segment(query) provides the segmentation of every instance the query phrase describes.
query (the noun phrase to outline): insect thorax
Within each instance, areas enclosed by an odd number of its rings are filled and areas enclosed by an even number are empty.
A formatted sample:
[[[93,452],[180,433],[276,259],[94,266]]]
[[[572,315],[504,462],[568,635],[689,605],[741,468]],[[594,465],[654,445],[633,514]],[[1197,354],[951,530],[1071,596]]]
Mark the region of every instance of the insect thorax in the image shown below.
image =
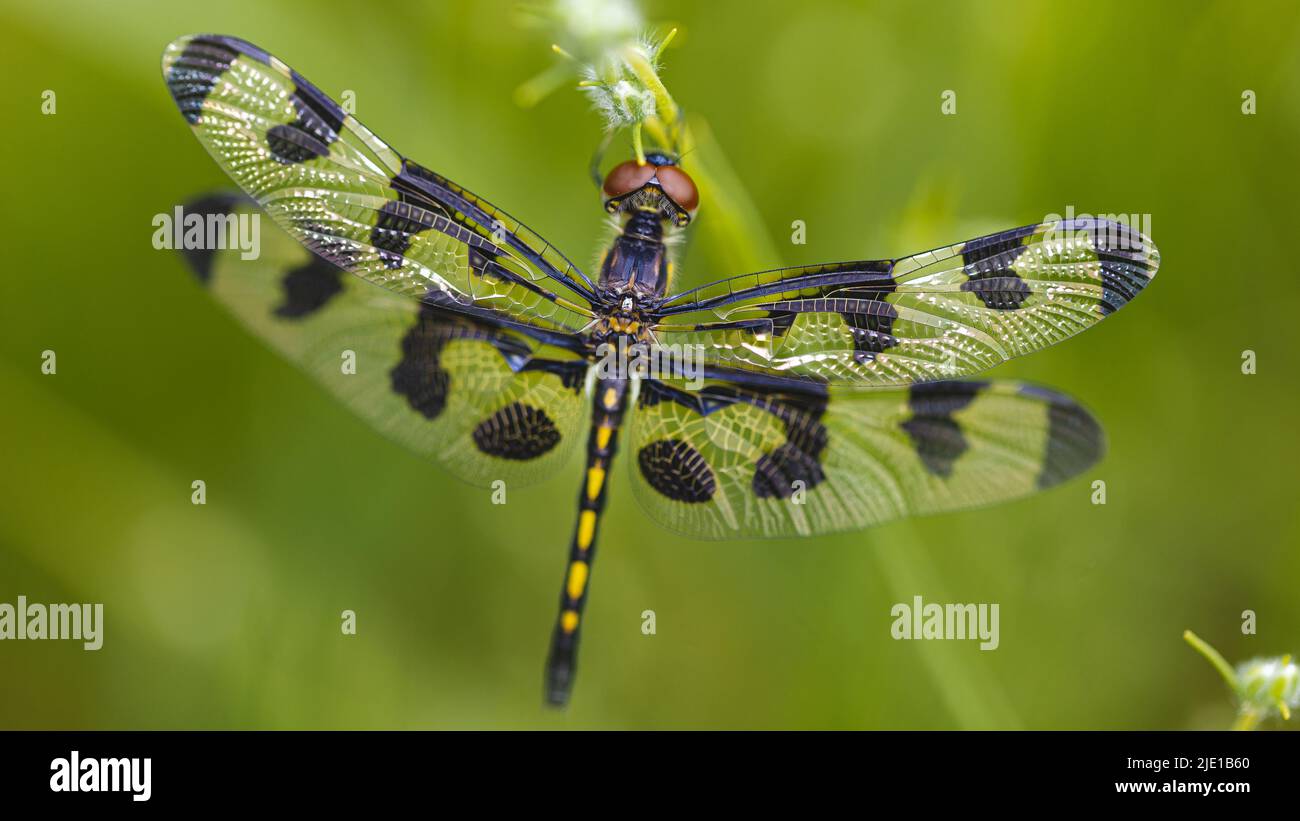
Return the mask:
[[[663,216],[655,210],[634,210],[628,214],[620,232],[603,258],[601,265],[599,289],[614,301],[629,293],[639,301],[661,299],[665,293],[668,285],[668,256],[664,238]]]

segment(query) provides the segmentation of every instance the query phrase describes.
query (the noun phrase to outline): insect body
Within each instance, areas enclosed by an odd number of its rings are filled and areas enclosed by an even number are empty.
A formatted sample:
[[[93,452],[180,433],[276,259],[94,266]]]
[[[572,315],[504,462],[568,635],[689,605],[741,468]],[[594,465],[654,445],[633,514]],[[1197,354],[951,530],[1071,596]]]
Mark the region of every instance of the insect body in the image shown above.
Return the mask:
[[[616,450],[626,453],[628,484],[648,516],[666,527],[701,539],[808,535],[861,528],[903,516],[946,511],[1017,498],[1062,482],[1095,463],[1103,449],[1101,429],[1071,398],[1042,388],[1005,381],[958,380],[1078,333],[1127,304],[1154,277],[1160,258],[1151,240],[1123,224],[1090,218],[1040,223],[901,258],[780,269],[724,279],[702,288],[673,292],[668,237],[690,225],[700,197],[691,178],[664,153],[616,166],[603,183],[604,205],[621,223],[594,282],[541,237],[483,199],[401,155],[279,59],[236,37],[197,35],[175,40],[165,51],[162,70],[174,100],[202,143],[249,198],[220,195],[193,202],[189,210],[214,220],[260,207],[286,232],[265,236],[258,260],[210,249],[187,257],[199,277],[251,330],[305,369],[377,429],[470,482],[516,486],[548,477],[561,468],[586,429],[578,509],[547,666],[546,698],[555,705],[569,700],[597,536]],[[691,368],[633,368],[631,360],[648,353]],[[355,354],[356,374],[339,375],[339,350]]]
[[[664,154],[652,154],[646,163],[626,162],[612,169],[605,182],[606,210],[623,215],[622,229],[603,258],[596,290],[597,304],[606,307],[588,341],[613,352],[616,359],[613,375],[600,375],[595,384],[585,477],[579,494],[579,514],[546,671],[546,693],[549,703],[565,704],[572,686],[577,641],[600,515],[604,506],[608,474],[617,448],[618,435],[632,391],[632,373],[627,352],[644,349],[650,343],[644,305],[654,306],[661,302],[669,284],[668,250],[663,239],[669,224],[685,228],[699,202],[694,182]]]

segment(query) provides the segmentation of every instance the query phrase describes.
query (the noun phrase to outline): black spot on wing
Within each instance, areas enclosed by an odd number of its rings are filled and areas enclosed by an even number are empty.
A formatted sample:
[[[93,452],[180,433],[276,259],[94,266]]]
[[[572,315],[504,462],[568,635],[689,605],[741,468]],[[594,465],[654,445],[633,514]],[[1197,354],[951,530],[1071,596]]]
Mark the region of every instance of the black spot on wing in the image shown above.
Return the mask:
[[[406,398],[409,405],[428,419],[436,419],[445,409],[450,383],[450,373],[441,367],[440,357],[448,338],[444,330],[446,319],[437,308],[422,305],[416,323],[404,336],[401,343],[402,358],[389,374],[393,391]]]
[[[854,306],[853,310],[840,312],[844,321],[851,328],[856,360],[869,359],[899,344],[899,339],[892,334],[893,323],[899,317],[894,306],[884,300],[884,293],[866,300],[857,297],[851,301]]]
[[[313,253],[307,262],[288,273],[282,281],[285,294],[284,302],[274,309],[275,316],[288,319],[300,319],[311,315],[323,308],[329,301],[343,290],[342,278],[345,274],[336,266]]]
[[[390,187],[398,193],[401,201],[429,208],[439,208],[446,219],[452,223],[490,240],[495,244],[504,238],[505,244],[513,245],[512,239],[519,239],[501,223],[496,221],[472,200],[473,196],[457,186],[445,177],[410,160],[403,158],[401,171],[390,179]],[[530,253],[527,245],[520,243],[517,247],[532,261],[537,262]]]
[[[492,247],[508,248],[551,277],[590,297],[587,288],[572,278],[575,273],[586,283],[586,277],[566,260],[563,273],[552,261],[552,257],[563,257],[551,246],[525,226],[516,223],[505,213],[494,208],[440,175],[402,157],[402,169],[390,179],[390,187],[397,192],[401,201],[438,211],[440,218],[488,241]],[[504,268],[489,262],[484,269],[485,275],[500,276],[553,302],[556,296],[525,277],[510,273]],[[444,226],[438,229],[460,240],[466,240]],[[497,259],[485,249],[484,253],[491,260]]]
[[[1086,233],[1098,258],[1103,294],[1097,310],[1104,316],[1111,314],[1132,300],[1150,281],[1155,271],[1152,256],[1154,250],[1140,232],[1127,224],[1111,220],[1088,219],[1065,222],[1061,230]]]
[[[276,160],[285,164],[294,164],[329,155],[329,145],[338,139],[345,116],[341,108],[320,91],[295,72],[292,73],[295,89],[290,99],[298,118],[289,125],[276,125],[267,131],[267,144]]]
[[[791,498],[797,490],[795,483],[800,481],[804,490],[811,489],[826,479],[820,460],[829,440],[828,430],[820,421],[826,406],[826,399],[820,396],[783,394],[767,396],[753,403],[780,418],[785,427],[786,441],[757,460],[751,485],[754,493],[761,498]]]
[[[379,255],[386,268],[393,269],[400,268],[404,259],[404,255],[409,248],[411,236],[432,227],[434,223],[434,215],[422,208],[400,201],[393,200],[385,203],[380,210],[377,222],[371,232],[370,243],[379,250]]]
[[[825,475],[817,456],[826,445],[825,428],[817,425],[821,438],[808,447],[788,442],[763,455],[756,463],[752,487],[755,494],[761,498],[791,498],[798,488],[794,482],[802,482],[803,489],[810,489],[824,481]]]
[[[969,448],[960,426],[953,417],[955,413],[967,407],[985,386],[985,382],[937,382],[913,385],[909,392],[909,406],[913,416],[900,425],[910,438],[926,470],[932,474],[945,478],[950,477],[956,460]]]
[[[973,293],[990,309],[999,310],[1014,310],[1019,309],[1031,292],[1027,284],[1015,274],[1011,273],[1005,276],[992,276],[984,278],[973,278],[961,284],[961,291]]]
[[[900,343],[892,333],[892,326],[898,315],[894,306],[884,300],[885,293],[865,292],[847,298],[816,299],[799,302],[772,303],[766,320],[743,320],[733,323],[733,327],[747,327],[752,331],[766,332],[770,330],[777,339],[787,334],[797,318],[804,313],[839,313],[850,330],[856,358],[866,360]],[[719,326],[697,326],[697,330],[709,330]]]
[[[898,339],[892,335],[893,322],[898,318],[897,310],[885,299],[898,288],[891,272],[891,262],[878,260],[849,262],[820,267],[803,277],[822,277],[838,274],[856,274],[859,281],[851,285],[840,283],[818,286],[794,299],[776,301],[767,305],[774,334],[779,337],[787,333],[800,313],[839,313],[850,330],[858,359],[870,358],[898,344]],[[791,288],[797,284],[797,278],[791,282]]]
[[[502,408],[476,426],[472,434],[473,440],[480,451],[488,455],[511,460],[522,461],[534,459],[550,451],[559,443],[561,436],[555,424],[542,409],[516,402]]]
[[[267,145],[273,157],[279,162],[286,165],[302,163],[315,158],[328,155],[328,146],[297,127],[296,124],[286,125],[280,124],[268,130],[266,138]]]
[[[789,331],[798,315],[796,311],[769,310],[768,318],[771,323],[771,330],[774,335],[779,338],[784,336]],[[765,326],[759,325],[755,327],[760,327],[766,330]]]
[[[492,226],[478,224],[468,217],[465,211],[473,208],[472,204],[454,190],[451,182],[440,175],[412,161],[403,158],[401,171],[391,178],[390,187],[398,193],[400,201],[427,208],[439,207],[449,221],[470,231],[485,236],[492,230]]]
[[[964,244],[961,250],[964,265],[974,265],[999,256],[1009,251],[1020,253],[1025,247],[1023,240],[1035,234],[1039,227],[1038,225],[1028,225],[973,239]]]
[[[223,38],[206,36],[191,39],[170,67],[166,79],[168,87],[178,107],[185,118],[191,125],[196,125],[200,119],[203,103],[216,85],[221,74],[228,70],[233,62],[239,55],[239,51]]]
[[[358,244],[338,235],[332,228],[309,217],[292,217],[294,226],[300,233],[300,241],[308,248],[341,269],[351,270],[356,266],[359,253]]]
[[[1048,425],[1043,464],[1036,481],[1037,488],[1044,489],[1066,481],[1095,464],[1105,451],[1105,436],[1100,424],[1089,412],[1068,396],[1038,386],[1022,386],[1020,393],[1047,403],[1047,417]]]
[[[342,108],[325,94],[295,71],[291,71],[291,75],[295,85],[292,102],[299,115],[300,127],[313,132],[327,142],[333,142],[341,131],[346,115]]]
[[[494,253],[473,245],[467,245],[467,262],[470,269],[478,276],[493,279],[504,279],[503,270],[499,264],[494,264],[498,255]]]
[[[441,175],[410,160],[402,159],[402,169],[397,178],[393,179],[394,188],[411,188],[412,181],[420,181],[434,188],[450,190],[450,181]],[[405,181],[405,185],[400,184]]]
[[[897,290],[897,283],[892,274],[892,265],[882,261],[851,263],[855,267],[864,269],[873,274],[869,283],[842,290],[827,289],[835,298],[843,300],[840,313],[847,326],[851,329],[856,359],[869,359],[899,344],[899,340],[893,335],[893,325],[898,316],[897,309],[885,298]]]
[[[638,408],[649,408],[657,406],[662,402],[673,399],[676,393],[688,398],[693,396],[686,392],[668,388],[657,380],[648,379],[643,382],[637,402]],[[693,403],[684,405],[694,410]]]
[[[687,503],[701,503],[709,501],[716,492],[716,480],[712,470],[699,452],[684,441],[673,439],[666,439],[653,442],[643,447],[637,455],[638,466],[646,481],[659,493],[672,500]]]
[[[1100,263],[1103,295],[1098,307],[1099,312],[1104,316],[1108,316],[1131,301],[1150,280],[1148,275],[1135,270],[1131,264],[1103,258]]]
[[[252,201],[243,195],[228,193],[218,193],[203,196],[185,205],[182,210],[184,214],[202,214],[206,222],[208,216],[213,214],[230,215],[241,205],[252,207]],[[217,249],[208,247],[206,243],[202,243],[202,247],[197,248],[183,247],[181,251],[183,257],[201,283],[206,285],[210,282]]]
[[[205,34],[196,36],[194,40],[202,40],[219,44],[238,53],[249,57],[265,65],[271,65],[270,55],[264,50],[244,40],[224,35]]]
[[[530,351],[523,355],[510,349],[495,339],[492,343],[497,347],[510,368],[516,372],[525,371],[539,371],[551,374],[559,379],[563,387],[576,394],[582,391],[588,366],[584,360],[565,361],[532,356]]]
[[[990,309],[1001,310],[1019,309],[1030,293],[1029,287],[1013,270],[1014,261],[1027,249],[1023,239],[1034,234],[1038,226],[1024,226],[966,242],[961,251],[963,263],[968,280],[961,285],[961,290],[973,293]]]
[[[988,384],[984,381],[949,381],[915,384],[909,390],[909,407],[914,415],[935,416],[948,416],[969,406],[973,400]]]
[[[740,389],[725,385],[709,385],[698,391],[683,391],[651,379],[643,383],[638,401],[639,408],[651,408],[664,401],[672,401],[704,417],[738,404],[747,404],[771,414],[781,420],[785,428],[785,442],[757,459],[751,487],[759,498],[790,498],[796,490],[794,483],[801,480],[805,489],[811,489],[826,479],[820,460],[829,442],[829,433],[820,420],[827,406],[828,395],[816,391],[796,392],[785,390]],[[647,480],[654,482],[648,474]]]

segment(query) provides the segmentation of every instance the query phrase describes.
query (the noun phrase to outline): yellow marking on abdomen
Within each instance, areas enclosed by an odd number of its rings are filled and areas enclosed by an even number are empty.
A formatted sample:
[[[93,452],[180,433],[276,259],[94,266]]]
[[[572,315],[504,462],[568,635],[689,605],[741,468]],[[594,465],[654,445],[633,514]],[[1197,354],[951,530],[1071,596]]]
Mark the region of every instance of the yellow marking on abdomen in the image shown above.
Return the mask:
[[[561,616],[561,627],[565,633],[574,633],[579,622],[579,617],[577,612],[572,610],[565,610]]]
[[[616,406],[617,400],[617,391],[611,387],[606,389],[603,399],[603,405],[607,410],[611,410]]]
[[[577,545],[579,549],[585,551],[589,549],[592,543],[594,537],[597,515],[595,511],[586,510],[581,512],[579,522],[577,537]]]
[[[571,564],[567,584],[567,592],[570,599],[575,601],[581,598],[585,587],[589,572],[589,567],[586,562],[580,561],[576,561]]]
[[[605,425],[601,425],[597,431],[597,445],[599,449],[604,450],[608,447],[613,431],[612,427]]]
[[[588,469],[587,482],[587,498],[592,501],[596,500],[599,494],[605,478],[605,472],[604,468],[598,465],[593,465]]]

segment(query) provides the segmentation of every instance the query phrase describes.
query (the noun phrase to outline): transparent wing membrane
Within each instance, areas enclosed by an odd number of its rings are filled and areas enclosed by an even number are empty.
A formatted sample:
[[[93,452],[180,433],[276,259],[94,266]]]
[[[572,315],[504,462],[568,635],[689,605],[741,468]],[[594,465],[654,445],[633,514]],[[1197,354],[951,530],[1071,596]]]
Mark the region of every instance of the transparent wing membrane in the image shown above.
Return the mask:
[[[732,367],[776,373],[834,385],[893,386],[967,376],[1073,336],[1122,307],[1147,285],[1158,269],[1160,255],[1150,239],[1121,223],[1090,219],[1042,223],[895,260],[853,262],[770,271],[733,278],[670,298],[659,311],[660,322],[652,329],[660,344],[690,346],[702,351],[706,361]]]
[[[177,105],[205,147],[227,173],[281,225],[307,247],[353,274],[404,296],[431,300],[445,308],[473,308],[481,318],[491,312],[516,327],[535,327],[547,332],[572,333],[590,321],[590,289],[582,273],[536,234],[477,196],[402,157],[314,86],[276,58],[243,41],[221,36],[204,35],[182,38],[167,46],[162,68]]]
[[[819,393],[751,390],[720,381],[695,393],[661,381],[644,386],[630,426],[627,447],[635,495],[647,514],[664,527],[698,538],[741,538],[799,536],[864,528],[901,517],[957,510],[1023,497],[1071,478],[1095,463],[1105,448],[1101,429],[1088,412],[1067,396],[1036,387],[1009,382],[951,382],[920,384],[907,389],[870,391],[835,390]]]
[[[473,484],[486,486],[499,479],[515,487],[547,478],[564,465],[588,418],[581,384],[588,364],[565,350],[542,345],[535,338],[403,297],[352,276],[306,250],[285,233],[274,229],[262,232],[262,254],[256,259],[243,260],[238,249],[187,252],[187,261],[210,292],[254,334],[306,372],[381,433]],[[238,194],[207,197],[186,207],[196,213],[255,213],[256,205]]]

